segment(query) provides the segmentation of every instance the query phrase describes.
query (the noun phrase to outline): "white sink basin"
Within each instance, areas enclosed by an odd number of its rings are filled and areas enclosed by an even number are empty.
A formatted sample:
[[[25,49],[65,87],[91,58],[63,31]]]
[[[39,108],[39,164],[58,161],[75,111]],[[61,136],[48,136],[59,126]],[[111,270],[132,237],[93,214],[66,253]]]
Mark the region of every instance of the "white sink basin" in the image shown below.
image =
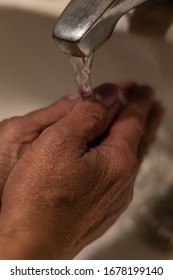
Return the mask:
[[[104,236],[84,250],[77,258],[82,259],[172,259],[173,257],[171,250],[158,249],[159,246],[151,246],[144,233],[143,224],[149,223],[144,214],[145,214],[156,197],[162,195],[167,186],[171,184],[173,180],[170,170],[173,170],[172,161],[172,154],[173,146],[169,142],[173,133],[172,121],[173,113],[171,112],[173,101],[173,46],[158,40],[148,40],[143,38],[125,34],[117,34],[112,37],[110,41],[97,52],[95,58],[92,75],[93,85],[97,85],[104,82],[109,82],[123,79],[127,80],[131,79],[143,83],[149,84],[155,87],[158,97],[162,100],[167,110],[167,114],[157,141],[144,164],[137,182],[133,201],[128,209],[117,222]],[[54,11],[46,13],[42,11],[39,14],[37,6],[37,12],[32,8],[29,12],[26,8],[13,7],[9,5],[5,7],[4,1],[0,1],[0,98],[1,102],[0,119],[15,115],[20,115],[32,110],[49,104],[60,97],[76,88],[73,78],[72,71],[67,57],[58,51],[51,37],[52,29],[55,24],[57,19]]]

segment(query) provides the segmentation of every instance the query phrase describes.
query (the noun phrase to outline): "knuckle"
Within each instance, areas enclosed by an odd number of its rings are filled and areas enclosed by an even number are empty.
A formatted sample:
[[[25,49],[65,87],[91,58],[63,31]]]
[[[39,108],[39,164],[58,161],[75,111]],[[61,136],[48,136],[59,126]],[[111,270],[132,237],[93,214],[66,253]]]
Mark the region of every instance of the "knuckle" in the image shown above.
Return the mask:
[[[76,145],[79,141],[79,137],[75,132],[72,126],[70,128],[67,126],[57,124],[56,126],[52,126],[48,128],[44,131],[43,130],[42,135],[45,145],[49,147],[49,149],[52,149],[52,151],[62,151],[64,154],[64,151],[67,155],[68,151],[75,149]]]
[[[62,126],[62,124],[58,124],[51,126],[44,131],[43,134],[50,139],[50,141],[56,142],[57,143],[62,142],[62,143],[67,140],[70,136],[75,134],[75,132],[72,126],[68,126],[68,125],[64,123]]]
[[[49,128],[45,129],[42,133],[41,137],[42,139],[40,140],[44,140],[44,143],[48,145],[53,144],[59,145],[63,143],[64,141],[65,136],[63,132],[64,131],[60,129],[59,130],[57,125],[56,129],[54,126],[50,126]]]

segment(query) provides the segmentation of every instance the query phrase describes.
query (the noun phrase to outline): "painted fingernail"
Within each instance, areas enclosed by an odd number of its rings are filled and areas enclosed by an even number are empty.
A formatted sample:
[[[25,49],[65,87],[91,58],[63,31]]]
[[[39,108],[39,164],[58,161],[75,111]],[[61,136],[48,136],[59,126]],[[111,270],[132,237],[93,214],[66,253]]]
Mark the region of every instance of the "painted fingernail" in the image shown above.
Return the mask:
[[[95,98],[96,100],[101,102],[102,103],[107,107],[109,108],[113,106],[116,102],[120,101],[119,98],[120,93],[121,89],[117,86],[113,84],[105,84],[103,85],[98,87],[95,91]]]
[[[74,101],[78,99],[80,99],[81,96],[79,92],[75,92],[71,93],[65,97],[66,99],[70,101]]]

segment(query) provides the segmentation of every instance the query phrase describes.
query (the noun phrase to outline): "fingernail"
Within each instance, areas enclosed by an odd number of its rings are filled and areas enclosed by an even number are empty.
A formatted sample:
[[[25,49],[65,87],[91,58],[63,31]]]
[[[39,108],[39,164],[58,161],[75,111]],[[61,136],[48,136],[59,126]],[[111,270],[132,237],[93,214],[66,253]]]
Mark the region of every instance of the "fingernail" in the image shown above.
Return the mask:
[[[70,101],[74,101],[78,99],[80,99],[81,96],[79,92],[75,92],[71,93],[65,97],[66,99]]]
[[[107,107],[109,108],[113,106],[115,103],[119,101],[119,97],[120,89],[119,87],[113,84],[105,84],[95,89],[95,98],[96,100],[101,102],[102,103]]]

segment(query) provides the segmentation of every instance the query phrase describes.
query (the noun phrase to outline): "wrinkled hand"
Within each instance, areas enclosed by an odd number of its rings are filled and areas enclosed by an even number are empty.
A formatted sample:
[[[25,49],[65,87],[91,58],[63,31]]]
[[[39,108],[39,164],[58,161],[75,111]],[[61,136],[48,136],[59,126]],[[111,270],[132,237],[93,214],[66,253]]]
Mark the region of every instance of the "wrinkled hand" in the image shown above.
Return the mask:
[[[0,154],[0,205],[3,190],[7,179],[11,171],[19,159],[21,158],[25,151],[32,143],[42,132],[45,129],[61,119],[61,118],[65,116],[75,103],[75,101],[70,103],[67,99],[63,99],[58,101],[50,106],[46,108],[38,110],[21,117],[13,117],[0,122],[0,141],[1,145]]]
[[[1,172],[1,189],[3,193],[0,220],[0,245],[1,243],[0,258],[21,259],[58,259],[72,258],[88,244],[100,236],[113,224],[128,205],[132,197],[134,181],[141,162],[155,134],[162,117],[163,110],[159,104],[154,101],[153,93],[151,88],[128,85],[124,86],[129,100],[128,105],[122,109],[116,118],[118,101],[117,96],[117,87],[113,85],[104,85],[96,90],[97,99],[101,101],[82,101],[77,95],[73,95],[56,103],[48,108],[31,113],[25,116],[2,122],[0,128],[1,148],[3,152],[0,156]]]

